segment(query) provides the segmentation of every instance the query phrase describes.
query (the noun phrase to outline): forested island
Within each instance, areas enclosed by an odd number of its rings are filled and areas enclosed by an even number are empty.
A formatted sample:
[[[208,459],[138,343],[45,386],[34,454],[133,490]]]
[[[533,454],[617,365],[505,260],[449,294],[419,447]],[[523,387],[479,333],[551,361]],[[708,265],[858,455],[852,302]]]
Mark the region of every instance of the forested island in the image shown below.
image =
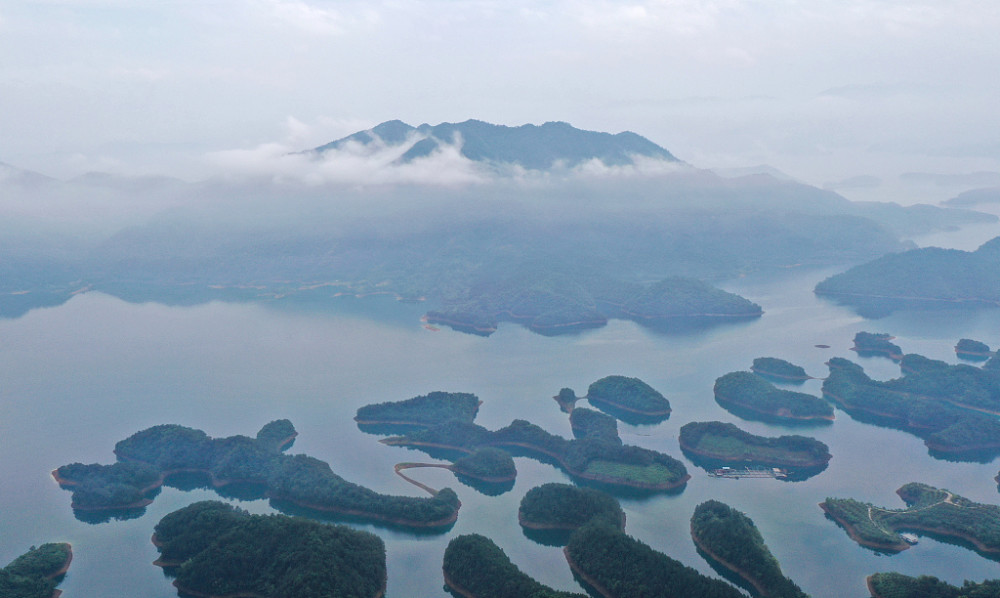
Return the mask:
[[[904,509],[887,509],[851,499],[828,498],[819,506],[847,531],[851,538],[860,544],[880,551],[899,552],[910,546],[899,533],[900,530],[921,531],[938,537],[951,538],[972,545],[977,552],[994,555],[1000,553],[1000,506],[974,502],[949,491],[918,483],[909,483],[898,489],[897,493],[908,506]]]
[[[575,437],[579,439],[590,438],[607,441],[617,444],[622,444],[618,431],[617,419],[609,415],[585,408],[574,408],[570,414],[570,424]]]
[[[961,587],[954,586],[931,576],[912,577],[898,573],[877,573],[867,578],[867,584],[872,598],[1000,598],[1000,580],[987,580],[981,583],[966,580]]]
[[[706,576],[626,534],[614,526],[593,521],[573,532],[564,551],[568,562],[575,573],[604,598],[672,598],[682,596],[696,596],[700,598],[743,598],[743,593],[726,582]]]
[[[981,369],[966,365],[953,366],[914,354],[908,354],[900,362],[905,377],[884,382],[876,381],[867,376],[862,367],[846,359],[834,358],[829,361],[830,374],[822,384],[823,395],[857,419],[905,430],[921,437],[932,452],[963,459],[989,458],[1000,450],[1000,421],[995,414],[1000,408],[1000,369],[995,357]]]
[[[28,552],[19,556],[0,571],[0,595],[4,598],[58,598],[61,593],[56,587],[68,570],[73,556],[71,546],[67,543],[47,543],[37,547],[32,546]]]
[[[713,422],[691,422],[681,427],[679,439],[680,447],[691,460],[708,459],[712,464],[745,465],[815,469],[825,467],[831,458],[828,446],[815,439],[798,435],[788,435],[770,438],[751,434],[730,423]]]
[[[161,554],[156,564],[170,568],[176,575],[174,585],[183,593],[206,598],[240,597],[269,598],[327,598],[331,596],[359,598],[379,598],[384,594],[386,583],[386,560],[384,543],[377,535],[341,525],[333,525],[285,515],[254,515],[230,505],[215,501],[201,501],[168,514],[156,524],[153,539]]]
[[[739,577],[757,595],[767,598],[809,598],[802,590],[782,573],[780,565],[765,544],[763,538],[751,519],[744,514],[719,501],[710,500],[697,506],[691,520],[691,535],[700,551]]]
[[[638,378],[614,375],[605,377],[596,381],[589,386],[586,399],[596,406],[602,406],[650,417],[668,417],[671,411],[670,403],[663,395]]]
[[[985,361],[994,355],[989,345],[977,340],[963,338],[958,341],[955,347],[955,352],[959,358],[974,361]]]
[[[382,440],[386,444],[419,448],[455,450],[470,453],[485,446],[525,449],[530,456],[553,462],[575,478],[598,483],[611,487],[642,489],[654,491],[672,490],[682,487],[690,477],[682,463],[668,455],[651,450],[598,438],[567,439],[550,433],[530,422],[518,419],[502,429],[491,431],[476,424],[453,422]]]
[[[518,519],[521,526],[533,529],[573,530],[596,519],[624,529],[625,523],[625,514],[617,500],[613,497],[599,490],[558,483],[546,483],[529,490],[521,500],[518,513]]]
[[[445,550],[442,567],[445,583],[452,593],[467,598],[587,598],[585,594],[558,591],[541,584],[521,571],[493,541],[479,534],[459,535],[452,539]]]
[[[884,356],[898,362],[903,356],[903,351],[899,346],[891,342],[895,338],[887,333],[872,333],[861,331],[854,336],[854,345],[850,348],[861,356]]]
[[[437,391],[401,401],[365,405],[359,408],[355,420],[359,425],[371,425],[430,426],[453,420],[468,422],[474,421],[481,403],[476,395],[468,393],[455,393]]]
[[[760,357],[754,359],[751,367],[751,371],[763,377],[782,382],[802,382],[811,378],[802,367],[782,359],[770,357]]]
[[[120,462],[113,465],[84,465],[76,463],[58,468],[52,473],[62,486],[72,489],[74,509],[129,509],[147,504],[148,497],[136,502],[151,488],[160,486],[169,475],[184,472],[205,474],[213,487],[218,488],[235,483],[258,485],[265,495],[276,501],[283,501],[309,509],[365,518],[403,527],[440,528],[449,526],[456,520],[460,504],[454,492],[446,488],[429,498],[384,495],[345,480],[333,472],[327,463],[305,455],[286,456],[281,450],[289,442],[276,437],[290,432],[294,438],[294,429],[287,420],[279,420],[263,427],[257,438],[242,436],[211,438],[202,431],[174,424],[160,425],[139,432],[117,443],[114,452]]]
[[[745,419],[756,419],[765,421],[804,422],[822,422],[834,420],[833,410],[827,402],[817,397],[804,393],[781,389],[751,372],[737,371],[725,375],[715,380],[714,391],[716,401],[727,410]]]
[[[921,309],[962,306],[983,307],[995,307],[1000,304],[1000,278],[997,273],[1000,260],[1000,236],[985,243],[973,252],[933,247],[914,249],[901,253],[891,253],[833,276],[819,283],[815,289],[817,295],[833,297],[838,301],[852,306],[863,315],[875,316],[884,315],[898,309]]]

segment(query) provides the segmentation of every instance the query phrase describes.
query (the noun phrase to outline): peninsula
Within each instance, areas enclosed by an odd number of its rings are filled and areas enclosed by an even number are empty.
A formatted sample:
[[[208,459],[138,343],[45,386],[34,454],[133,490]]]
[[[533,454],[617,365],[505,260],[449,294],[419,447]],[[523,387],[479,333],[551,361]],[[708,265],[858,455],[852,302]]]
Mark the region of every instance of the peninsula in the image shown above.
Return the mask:
[[[74,491],[73,503],[80,509],[127,509],[148,504],[148,497],[136,503],[135,496],[144,496],[149,489],[158,487],[172,474],[186,472],[203,473],[216,489],[236,482],[260,486],[267,497],[313,510],[359,517],[402,527],[446,528],[456,520],[460,504],[454,492],[446,488],[429,498],[384,495],[345,480],[333,472],[327,463],[305,455],[287,456],[279,450],[289,442],[276,438],[278,431],[295,433],[289,421],[281,420],[264,426],[256,439],[243,436],[212,438],[202,431],[173,424],[155,426],[137,433],[115,444],[115,453],[120,463],[106,466],[73,464],[59,468],[52,473],[60,484]]]
[[[981,369],[965,365],[951,366],[910,353],[900,362],[905,377],[885,382],[872,380],[860,366],[846,359],[834,358],[829,361],[830,374],[823,383],[822,390],[824,396],[857,419],[910,432],[922,438],[933,455],[941,454],[960,459],[979,460],[1000,453],[1000,419],[995,415],[1000,407],[1000,387],[995,385],[1000,379],[1000,371],[992,367],[996,357]]]
[[[898,489],[897,493],[908,506],[904,509],[887,509],[851,499],[828,498],[819,505],[828,515],[845,529],[851,538],[860,544],[880,551],[899,552],[911,547],[900,534],[900,530],[918,531],[959,540],[974,547],[977,552],[993,555],[1000,554],[1000,506],[974,502],[949,491],[918,483],[909,483]]]
[[[850,348],[861,356],[884,356],[898,362],[903,356],[903,351],[899,346],[891,342],[895,338],[887,333],[871,333],[862,331],[857,333],[854,338],[854,345]]]
[[[714,561],[740,578],[752,593],[765,598],[809,598],[802,590],[782,573],[779,563],[768,549],[759,531],[751,519],[744,514],[719,501],[710,500],[697,506],[691,520],[691,535],[697,547],[710,562]]]
[[[445,550],[442,569],[445,583],[452,592],[464,598],[588,598],[584,594],[559,591],[543,585],[527,575],[511,562],[507,554],[490,539],[478,534],[459,535],[452,539]]]
[[[452,420],[471,422],[475,419],[481,402],[476,395],[468,393],[455,393],[436,391],[428,394],[401,401],[380,403],[363,406],[357,410],[355,421],[360,425],[430,426]]]
[[[825,401],[812,395],[777,388],[773,384],[750,372],[736,371],[725,375],[717,379],[714,386],[715,399],[723,408],[745,419],[782,422],[828,422],[834,419],[833,408]]]
[[[267,598],[325,598],[331,596],[355,596],[361,598],[382,598],[386,584],[386,560],[384,542],[376,535],[341,525],[333,525],[285,515],[254,515],[225,503],[203,500],[164,516],[155,527],[153,541],[162,555],[156,565],[176,567],[175,585],[182,593],[207,598],[242,597]]]
[[[61,593],[56,587],[68,570],[73,556],[70,543],[47,543],[37,547],[32,546],[28,552],[19,556],[0,571],[0,596],[14,598],[58,598]]]
[[[873,598],[992,598],[1000,595],[1000,580],[988,580],[978,583],[967,580],[959,588],[931,576],[925,576],[913,577],[898,573],[891,572],[873,574],[867,578],[867,586]]]
[[[752,465],[772,467],[807,468],[824,468],[832,457],[827,445],[815,439],[798,435],[789,435],[770,438],[751,434],[730,423],[713,422],[691,422],[681,427],[679,440],[682,450],[691,458],[709,459],[725,465]]]

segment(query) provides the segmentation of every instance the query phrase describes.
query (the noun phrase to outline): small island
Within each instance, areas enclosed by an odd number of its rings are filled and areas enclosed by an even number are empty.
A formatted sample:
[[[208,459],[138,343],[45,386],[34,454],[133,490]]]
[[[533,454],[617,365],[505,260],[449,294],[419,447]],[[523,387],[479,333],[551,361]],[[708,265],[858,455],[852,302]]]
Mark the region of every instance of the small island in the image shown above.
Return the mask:
[[[617,418],[632,424],[658,423],[668,418],[671,412],[670,403],[665,397],[640,379],[616,375],[605,377],[590,384],[586,398],[591,404]]]
[[[695,596],[702,598],[745,598],[741,591],[721,580],[706,576],[623,532],[615,526],[595,521],[579,528],[572,534],[564,552],[571,569],[598,594],[605,598],[667,598]]]
[[[471,453],[484,446],[491,446],[525,450],[528,455],[559,466],[575,478],[600,484],[610,488],[662,491],[682,488],[690,477],[682,463],[668,455],[651,450],[597,438],[567,439],[549,433],[536,425],[524,420],[515,420],[509,425],[493,432],[479,425],[453,421],[435,427],[381,440],[385,444],[427,449],[441,449]]]
[[[617,444],[622,444],[618,433],[617,420],[612,416],[589,409],[583,408],[575,408],[570,414],[570,424],[575,437],[579,439],[586,438],[591,438],[608,441]]]
[[[72,549],[69,543],[47,543],[38,547],[32,546],[29,550],[0,570],[0,596],[7,598],[57,598],[62,594],[56,587],[68,570],[73,556]]]
[[[994,355],[989,345],[979,341],[963,338],[958,341],[955,347],[956,354],[959,358],[971,361],[985,361]]]
[[[518,521],[522,527],[539,530],[573,530],[595,519],[599,519],[607,523],[625,529],[625,514],[617,500],[610,495],[591,488],[582,488],[572,485],[557,483],[547,483],[529,490],[521,500],[518,515]]]
[[[183,593],[206,598],[245,597],[264,598],[325,598],[331,596],[349,596],[361,598],[382,598],[386,585],[386,560],[384,543],[376,535],[341,525],[333,525],[285,515],[254,515],[230,505],[215,501],[201,501],[168,514],[156,525],[153,540],[162,555],[155,565],[176,568],[175,586]]]
[[[471,422],[475,419],[481,402],[476,395],[468,393],[455,393],[437,391],[402,401],[380,403],[363,406],[357,410],[355,421],[360,425],[376,425],[429,426],[452,420]]]
[[[754,359],[751,368],[752,372],[772,381],[785,382],[800,383],[811,378],[802,367],[782,359],[770,357],[760,357]]]
[[[918,483],[908,483],[896,491],[907,505],[905,509],[887,509],[851,499],[827,498],[820,506],[824,512],[844,528],[852,539],[862,545],[881,551],[896,553],[911,547],[899,532],[905,530],[924,532],[940,537],[956,539],[961,544],[969,544],[978,552],[991,555],[1000,554],[1000,507],[971,501],[949,491]]]
[[[850,348],[861,356],[884,356],[896,361],[902,359],[903,355],[902,349],[897,345],[891,342],[895,338],[887,333],[872,333],[861,331],[856,334],[854,338],[854,345]]]
[[[585,594],[559,591],[543,585],[527,575],[511,562],[506,553],[487,537],[477,534],[459,535],[451,540],[445,550],[442,567],[445,584],[453,594],[466,598],[586,598]]]
[[[903,378],[882,382],[871,379],[860,366],[846,359],[834,358],[827,362],[831,372],[822,385],[823,395],[854,418],[874,424],[897,428],[913,433],[922,438],[933,455],[968,460],[988,459],[1000,452],[1000,422],[995,414],[1000,407],[1000,396],[995,385],[1000,379],[1000,371],[994,369],[978,368],[966,365],[952,366],[911,353],[902,360]]]
[[[772,438],[754,435],[742,430],[733,424],[714,421],[710,422],[691,422],[681,427],[679,440],[681,448],[690,459],[700,458],[711,460],[710,465],[747,465],[796,468],[824,468],[831,459],[828,446],[815,439],[798,435],[788,435]]]
[[[877,573],[868,577],[866,581],[872,598],[994,598],[1000,595],[1000,580],[987,580],[981,583],[966,580],[961,587],[957,587],[931,576],[925,576],[913,577],[898,573]]]
[[[834,419],[833,409],[827,402],[815,396],[804,393],[779,389],[769,382],[750,372],[736,371],[725,375],[717,379],[714,386],[715,399],[723,408],[745,419],[754,419],[772,422],[828,422]]]
[[[710,500],[697,506],[691,520],[691,535],[700,552],[710,561],[714,561],[740,578],[752,593],[765,598],[809,598],[802,590],[782,573],[779,563],[768,549],[752,520],[744,514],[719,501]]]
[[[296,435],[290,422],[280,420],[266,425],[256,438],[241,436],[211,438],[202,431],[174,424],[160,425],[139,432],[117,443],[114,452],[120,462],[112,465],[93,465],[72,464],[56,469],[52,474],[62,486],[73,490],[73,509],[88,510],[130,509],[149,505],[148,491],[161,486],[169,476],[180,473],[194,473],[206,476],[210,486],[217,489],[233,484],[258,486],[264,495],[279,503],[286,502],[306,509],[368,519],[402,527],[431,528],[446,528],[456,520],[460,504],[454,492],[446,488],[427,498],[382,495],[362,486],[347,481],[335,474],[327,463],[305,455],[290,456],[280,452]]]

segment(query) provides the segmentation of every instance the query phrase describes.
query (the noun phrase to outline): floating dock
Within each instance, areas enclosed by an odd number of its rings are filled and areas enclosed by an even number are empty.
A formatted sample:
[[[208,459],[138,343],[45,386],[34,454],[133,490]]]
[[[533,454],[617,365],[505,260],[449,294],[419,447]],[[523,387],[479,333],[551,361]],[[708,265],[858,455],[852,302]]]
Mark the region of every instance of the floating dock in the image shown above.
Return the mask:
[[[712,477],[737,479],[744,478],[769,478],[782,479],[788,477],[788,471],[780,468],[745,468],[739,469],[728,467],[724,467],[719,469],[710,470],[708,474]]]

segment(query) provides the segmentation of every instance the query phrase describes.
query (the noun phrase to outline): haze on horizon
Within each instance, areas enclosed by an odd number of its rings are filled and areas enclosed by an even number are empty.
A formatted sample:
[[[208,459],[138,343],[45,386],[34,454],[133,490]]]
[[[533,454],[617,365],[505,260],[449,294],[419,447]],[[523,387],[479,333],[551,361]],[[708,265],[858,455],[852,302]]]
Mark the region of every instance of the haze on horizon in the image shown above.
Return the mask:
[[[477,119],[509,125],[560,120],[591,131],[635,131],[700,168],[734,168],[768,164],[810,184],[832,186],[852,199],[940,201],[947,198],[970,172],[1000,172],[1000,119],[997,115],[1000,7],[984,1],[852,0],[838,3],[689,0],[498,2],[264,0],[136,3],[119,0],[12,0],[0,6],[0,161],[65,179],[91,171],[203,178],[227,170],[236,151],[277,154],[313,147],[389,119],[431,124]],[[907,172],[959,175],[948,190],[904,183]]]

